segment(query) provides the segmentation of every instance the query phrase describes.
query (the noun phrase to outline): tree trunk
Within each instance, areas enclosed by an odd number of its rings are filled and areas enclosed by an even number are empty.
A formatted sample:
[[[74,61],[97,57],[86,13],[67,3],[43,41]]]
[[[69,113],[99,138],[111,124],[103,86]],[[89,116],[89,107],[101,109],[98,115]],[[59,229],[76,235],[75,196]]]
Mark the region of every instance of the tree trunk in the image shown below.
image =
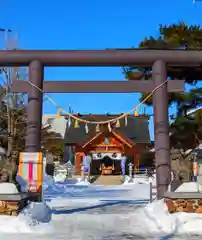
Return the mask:
[[[8,99],[7,106],[6,104],[8,120],[7,125],[8,136],[7,149],[7,154],[6,152],[7,159],[6,163],[3,169],[5,169],[7,172],[9,182],[15,182],[16,175],[17,173],[16,154],[13,153],[13,140],[15,132],[15,128],[14,124],[15,124],[14,116],[12,116],[12,112],[9,106],[9,100],[11,99]],[[7,95],[9,92],[10,80],[9,82],[10,74],[9,69],[7,69],[6,74],[5,73],[7,87],[6,92]],[[13,73],[12,76],[13,78]],[[12,100],[13,102],[13,99]]]
[[[7,106],[8,122],[8,138],[7,153],[7,158],[10,158],[12,150],[13,140],[12,128],[11,124],[12,126],[12,118],[11,113],[9,109],[8,104]]]

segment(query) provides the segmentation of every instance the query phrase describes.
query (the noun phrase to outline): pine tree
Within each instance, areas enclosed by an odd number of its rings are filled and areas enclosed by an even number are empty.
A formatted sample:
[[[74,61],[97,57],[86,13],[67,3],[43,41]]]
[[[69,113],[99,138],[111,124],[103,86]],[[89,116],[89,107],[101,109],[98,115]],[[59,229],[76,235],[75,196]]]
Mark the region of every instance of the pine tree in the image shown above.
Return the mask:
[[[188,67],[168,67],[167,70],[168,78],[171,80],[175,79],[183,80],[192,87],[191,91],[183,93],[169,93],[169,105],[175,103],[177,106],[177,114],[171,117],[175,120],[171,125],[172,136],[171,141],[174,146],[182,147],[186,149],[197,145],[202,133],[201,126],[201,110],[197,111],[194,115],[187,117],[186,114],[188,110],[195,108],[200,105],[202,98],[202,88],[197,88],[196,84],[202,80],[202,70],[201,66],[197,66],[194,68]],[[159,37],[155,38],[151,36],[145,39],[139,44],[139,48],[144,49],[181,49],[185,51],[194,50],[202,50],[202,28],[198,25],[187,25],[182,20],[179,24],[163,25],[159,25]],[[139,68],[135,66],[128,67],[124,67],[125,76],[129,80],[151,80],[152,71],[151,67],[145,68]],[[146,103],[148,106],[152,106],[152,96]],[[142,94],[140,100],[141,101],[149,94]]]

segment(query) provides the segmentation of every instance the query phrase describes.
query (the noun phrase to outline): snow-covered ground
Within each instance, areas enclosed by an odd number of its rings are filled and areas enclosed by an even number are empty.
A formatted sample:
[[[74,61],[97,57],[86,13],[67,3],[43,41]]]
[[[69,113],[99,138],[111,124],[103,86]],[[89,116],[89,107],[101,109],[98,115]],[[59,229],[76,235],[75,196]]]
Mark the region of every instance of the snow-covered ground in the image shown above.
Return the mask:
[[[34,240],[37,238],[41,240],[57,240],[61,239],[80,240],[103,240],[107,239],[111,240],[140,239],[201,239],[202,235],[202,216],[199,214],[190,214],[180,213],[169,215],[163,201],[158,201],[148,204],[149,194],[149,184],[127,184],[109,187],[90,185],[73,185],[68,182],[60,183],[55,184],[51,179],[47,177],[44,183],[44,201],[48,205],[42,204],[32,204],[22,213],[17,217],[0,216],[0,240]]]

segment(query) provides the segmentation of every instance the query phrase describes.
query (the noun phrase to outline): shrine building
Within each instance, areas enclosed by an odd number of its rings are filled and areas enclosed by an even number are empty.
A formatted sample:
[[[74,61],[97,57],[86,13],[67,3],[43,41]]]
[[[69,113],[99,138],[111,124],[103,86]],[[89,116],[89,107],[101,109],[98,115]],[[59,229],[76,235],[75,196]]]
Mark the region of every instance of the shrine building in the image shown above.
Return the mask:
[[[74,161],[76,174],[81,174],[81,166],[84,156],[90,156],[91,160],[90,169],[91,174],[108,174],[112,175],[121,174],[121,159],[125,156],[129,161],[133,163],[134,168],[139,168],[140,161],[139,163],[141,153],[147,151],[146,146],[151,143],[148,124],[149,116],[137,116],[130,115],[126,118],[123,118],[118,121],[111,124],[99,125],[80,123],[76,125],[67,123],[64,139],[66,152],[71,150],[74,157]],[[91,121],[106,121],[117,117],[120,115],[79,115],[79,118]]]

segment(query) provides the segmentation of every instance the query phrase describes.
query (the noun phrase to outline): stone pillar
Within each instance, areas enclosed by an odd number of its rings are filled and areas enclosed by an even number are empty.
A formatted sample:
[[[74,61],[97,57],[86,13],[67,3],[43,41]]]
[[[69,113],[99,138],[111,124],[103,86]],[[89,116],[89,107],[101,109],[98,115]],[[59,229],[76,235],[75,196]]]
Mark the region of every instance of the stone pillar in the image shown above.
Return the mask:
[[[167,190],[170,183],[171,177],[170,171],[171,171],[170,153],[169,136],[169,132],[168,109],[168,101],[167,84],[163,84],[153,95],[154,115],[154,120],[155,142],[155,159],[156,163],[157,185],[157,198],[160,199],[164,194]],[[154,86],[154,88],[165,82],[167,78],[166,64],[163,60],[158,60],[153,64],[152,69],[152,79]]]
[[[30,86],[30,91],[28,92],[28,96],[27,117],[27,130],[26,134],[25,151],[28,152],[40,152],[41,150],[41,137],[42,115],[42,105],[43,95],[36,87],[32,86]],[[30,63],[29,68],[29,81],[39,88],[42,89],[43,85],[44,71],[43,66],[40,61],[35,60]]]

